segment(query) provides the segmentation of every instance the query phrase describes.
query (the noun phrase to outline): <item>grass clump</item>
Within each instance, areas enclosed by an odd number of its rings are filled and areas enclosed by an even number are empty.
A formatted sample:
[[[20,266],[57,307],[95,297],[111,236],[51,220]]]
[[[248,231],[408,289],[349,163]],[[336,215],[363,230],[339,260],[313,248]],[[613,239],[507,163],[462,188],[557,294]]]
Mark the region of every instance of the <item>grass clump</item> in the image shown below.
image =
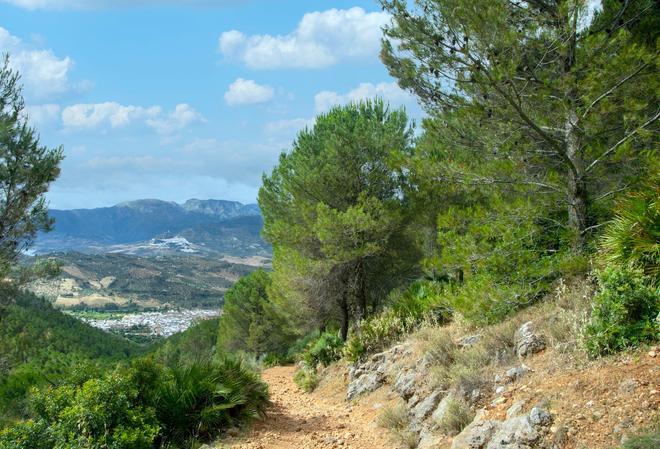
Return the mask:
[[[621,447],[621,449],[655,449],[660,447],[660,421],[657,421],[647,429],[642,430],[625,441]]]
[[[295,371],[294,378],[294,382],[299,388],[308,393],[314,391],[318,385],[320,381],[316,370],[304,365]]]
[[[467,403],[463,400],[458,398],[452,397],[447,405],[447,411],[440,420],[436,423],[440,431],[445,434],[451,436],[459,434],[465,427],[471,423],[475,415]]]
[[[389,430],[394,440],[402,446],[409,449],[413,449],[417,447],[418,441],[418,437],[416,433],[410,429],[410,420],[407,409],[404,403],[399,403],[393,406],[384,408],[383,412],[378,417],[377,423],[381,427]]]
[[[322,334],[315,340],[311,341],[306,349],[302,352],[302,359],[308,367],[315,367],[319,365],[327,366],[341,358],[344,344],[340,337],[335,333],[329,333],[327,332]]]

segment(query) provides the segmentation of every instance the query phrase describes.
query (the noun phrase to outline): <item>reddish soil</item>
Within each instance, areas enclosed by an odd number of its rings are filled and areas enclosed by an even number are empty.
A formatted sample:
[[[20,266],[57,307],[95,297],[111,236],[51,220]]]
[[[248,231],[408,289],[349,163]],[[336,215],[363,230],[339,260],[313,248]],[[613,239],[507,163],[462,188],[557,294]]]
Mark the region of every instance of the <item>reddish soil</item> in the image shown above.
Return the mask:
[[[377,427],[375,422],[378,410],[371,406],[347,403],[345,399],[346,385],[339,369],[333,370],[313,393],[307,394],[301,391],[293,382],[294,366],[269,368],[263,372],[263,378],[269,385],[273,405],[266,420],[260,422],[245,436],[223,441],[220,447],[227,447],[237,449],[310,449],[350,448],[359,449],[383,449],[394,448],[386,431]]]

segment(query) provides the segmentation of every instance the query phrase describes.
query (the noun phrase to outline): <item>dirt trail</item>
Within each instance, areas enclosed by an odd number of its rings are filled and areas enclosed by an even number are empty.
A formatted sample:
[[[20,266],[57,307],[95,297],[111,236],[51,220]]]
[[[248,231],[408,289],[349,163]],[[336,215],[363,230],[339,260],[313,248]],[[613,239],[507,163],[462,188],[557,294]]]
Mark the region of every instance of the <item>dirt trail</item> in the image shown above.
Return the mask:
[[[378,411],[378,405],[352,405],[345,401],[345,386],[339,376],[330,376],[331,381],[321,384],[313,394],[303,393],[293,382],[294,367],[275,367],[263,371],[263,378],[269,385],[273,405],[266,420],[258,423],[246,436],[224,441],[220,447],[248,449],[306,449],[353,448],[357,449],[394,448],[388,437],[388,432],[378,427],[375,422]]]

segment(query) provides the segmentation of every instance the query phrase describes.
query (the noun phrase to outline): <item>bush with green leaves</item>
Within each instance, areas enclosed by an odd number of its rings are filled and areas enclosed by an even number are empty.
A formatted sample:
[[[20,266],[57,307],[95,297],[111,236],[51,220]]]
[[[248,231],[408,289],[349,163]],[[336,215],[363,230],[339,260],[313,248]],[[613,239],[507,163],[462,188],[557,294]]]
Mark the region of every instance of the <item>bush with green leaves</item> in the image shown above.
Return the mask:
[[[634,266],[639,268],[656,281],[660,275],[660,201],[660,176],[655,176],[644,189],[626,196],[617,206],[615,212],[615,217],[606,227],[601,240],[601,255],[608,264],[620,267]]]
[[[242,425],[265,415],[266,407],[270,404],[267,386],[260,378],[258,374],[245,366],[240,359],[224,358],[191,364],[168,367],[146,359],[136,362],[130,371],[134,384],[139,388],[142,403],[154,410],[161,427],[161,438],[166,442],[176,445],[184,445],[191,441],[207,441],[230,427]]]
[[[301,389],[306,392],[311,392],[318,386],[319,380],[318,375],[315,368],[311,368],[306,365],[303,365],[297,369],[294,375],[294,383]]]
[[[608,268],[598,274],[599,292],[595,297],[590,321],[585,330],[585,340],[586,348],[590,355],[597,356],[608,354],[649,342],[657,341],[660,335],[660,325],[658,321],[660,306],[658,299],[660,295],[660,289],[653,286],[640,270],[632,268]]]
[[[0,449],[50,449],[54,448],[87,449],[151,449],[160,431],[160,427],[153,409],[141,403],[138,389],[128,376],[112,373],[102,378],[89,380],[80,386],[68,385],[43,390],[35,393],[31,401],[35,412],[35,418],[0,431]]]
[[[417,320],[409,316],[402,316],[393,309],[389,308],[380,314],[371,317],[358,323],[346,342],[344,350],[344,355],[348,361],[353,362],[357,361],[366,355],[374,353],[384,349],[391,344],[410,332],[417,323]]]
[[[342,355],[342,351],[344,344],[338,334],[326,332],[319,336],[319,338],[311,342],[307,348],[302,354],[302,358],[307,367],[314,368],[320,364],[324,366],[330,365],[331,363],[340,359]]]

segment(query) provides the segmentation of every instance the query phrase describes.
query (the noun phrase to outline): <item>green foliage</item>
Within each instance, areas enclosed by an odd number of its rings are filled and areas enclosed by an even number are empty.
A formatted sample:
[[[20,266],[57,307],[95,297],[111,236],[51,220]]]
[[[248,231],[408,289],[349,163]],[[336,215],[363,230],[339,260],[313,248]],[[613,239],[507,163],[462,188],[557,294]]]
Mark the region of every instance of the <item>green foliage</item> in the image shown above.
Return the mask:
[[[216,344],[219,320],[220,319],[216,318],[201,321],[183,332],[171,336],[163,342],[158,344],[154,350],[154,358],[169,366],[173,366],[200,362],[211,359],[216,354]]]
[[[49,388],[35,394],[32,401],[36,414],[35,419],[4,430],[0,432],[0,449],[36,449],[58,447],[76,449],[101,449],[105,448],[122,449],[151,449],[160,429],[153,411],[139,403],[138,390],[128,377],[114,373],[99,379],[92,379],[79,386],[63,386],[55,388]]]
[[[259,196],[259,204],[264,216],[264,235],[274,246],[273,290],[282,302],[294,304],[292,315],[296,315],[301,326],[308,325],[306,331],[339,321],[342,338],[346,337],[352,315],[367,316],[392,287],[398,285],[405,273],[413,267],[415,247],[409,244],[401,195],[403,173],[389,164],[393,151],[410,154],[413,133],[404,110],[390,110],[380,99],[335,108],[317,117],[315,125],[299,134],[290,152],[282,155],[271,175],[264,177]]]
[[[601,240],[601,253],[605,261],[610,265],[621,267],[631,266],[640,268],[648,275],[657,281],[660,275],[660,201],[660,187],[657,176],[647,187],[638,192],[627,195],[617,206],[615,210],[615,217],[606,227]]]
[[[605,355],[647,342],[657,341],[660,336],[660,325],[658,318],[660,311],[658,300],[660,296],[660,290],[650,284],[641,271],[630,268],[608,268],[598,274],[599,291],[594,300],[593,310],[590,321],[585,330],[587,351],[593,356]]]
[[[191,441],[207,441],[229,427],[242,425],[263,416],[269,403],[267,385],[262,382],[258,374],[244,366],[242,360],[230,358],[222,358],[206,361],[169,367],[147,360],[137,361],[130,372],[133,382],[140,392],[141,402],[155,411],[155,415],[161,427],[161,437],[163,441],[182,446]]]
[[[342,355],[342,351],[344,343],[336,333],[329,333],[327,332],[320,335],[316,341],[312,341],[307,348],[302,354],[302,359],[306,365],[313,368],[319,365],[328,366],[333,362],[340,359]]]
[[[649,428],[641,430],[629,437],[621,447],[621,449],[654,449],[660,446],[660,423],[656,420]]]
[[[11,288],[0,289],[0,422],[27,415],[27,393],[31,387],[49,384],[59,385],[74,378],[82,381],[99,372],[102,367],[107,367],[118,361],[143,353],[144,349],[129,341],[92,327],[55,309],[46,301],[28,292],[21,292]]]
[[[380,0],[384,9],[394,20],[384,28],[386,37],[380,56],[401,87],[413,92],[434,115],[434,140],[412,167],[423,193],[436,189],[429,197],[453,201],[456,187],[470,190],[478,187],[528,190],[526,196],[552,205],[547,217],[566,231],[576,249],[583,249],[591,226],[603,217],[601,212],[616,190],[644,178],[653,164],[654,135],[657,128],[657,76],[656,33],[650,30],[657,20],[657,6],[650,0],[631,2],[608,1],[591,24],[586,1],[528,2],[524,6],[504,0]],[[437,208],[429,201],[429,209]]]
[[[290,328],[288,321],[276,305],[269,299],[268,290],[272,282],[269,274],[263,270],[258,270],[241,278],[225,295],[225,302],[219,324],[217,342],[219,350],[229,353],[233,353],[237,351],[245,351],[252,352],[258,355],[273,354],[282,356],[286,355],[288,348],[296,340],[296,335]]]
[[[417,322],[417,320],[408,316],[402,316],[393,309],[386,309],[384,312],[361,321],[355,326],[346,343],[344,350],[344,355],[348,361],[354,362],[367,355],[380,351],[401,338],[412,330]]]
[[[299,388],[308,393],[314,391],[319,383],[318,373],[317,375],[316,369],[306,366],[302,366],[297,369],[294,375],[294,381]]]
[[[60,174],[59,164],[63,158],[62,148],[50,149],[40,144],[38,135],[36,130],[28,126],[19,75],[9,67],[9,57],[6,55],[0,69],[0,279],[4,279],[22,251],[30,246],[39,231],[49,231],[53,225],[48,215],[45,193],[50,185]]]

